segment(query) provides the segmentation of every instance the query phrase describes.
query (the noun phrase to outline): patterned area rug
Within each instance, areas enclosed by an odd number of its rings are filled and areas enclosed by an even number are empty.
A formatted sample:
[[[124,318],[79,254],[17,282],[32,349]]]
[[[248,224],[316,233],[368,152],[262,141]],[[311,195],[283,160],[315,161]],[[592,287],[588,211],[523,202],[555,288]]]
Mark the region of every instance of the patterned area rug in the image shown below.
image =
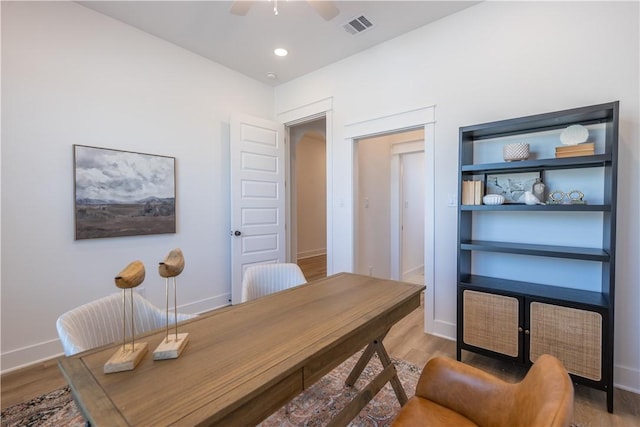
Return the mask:
[[[78,410],[72,398],[69,386],[58,389],[26,402],[12,406],[2,411],[0,418],[2,427],[9,426],[84,426],[84,419]]]
[[[382,370],[382,366],[376,355],[370,362],[353,388],[345,386],[344,382],[359,356],[360,352],[336,368],[294,399],[284,408],[275,413],[261,423],[261,427],[323,426],[356,396],[360,389]],[[32,400],[8,408],[1,413],[2,426],[84,426],[84,420],[73,401],[69,388],[65,387]],[[388,383],[349,425],[353,427],[369,427],[388,426],[401,408],[391,387]],[[408,396],[413,395],[421,369],[407,362],[394,360],[400,379]]]

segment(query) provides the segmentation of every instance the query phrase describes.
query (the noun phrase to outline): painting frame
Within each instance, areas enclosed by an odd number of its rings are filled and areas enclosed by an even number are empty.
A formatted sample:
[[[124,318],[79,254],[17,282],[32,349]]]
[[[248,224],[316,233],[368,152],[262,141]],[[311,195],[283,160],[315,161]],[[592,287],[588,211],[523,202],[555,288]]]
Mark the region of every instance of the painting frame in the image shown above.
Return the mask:
[[[496,173],[486,174],[485,179],[485,194],[498,194],[504,196],[506,204],[524,204],[524,195],[526,191],[531,191],[532,187],[536,180],[541,178],[541,171],[534,171],[532,172],[510,173]]]
[[[74,207],[74,240],[176,233],[176,157],[84,145],[73,144]]]

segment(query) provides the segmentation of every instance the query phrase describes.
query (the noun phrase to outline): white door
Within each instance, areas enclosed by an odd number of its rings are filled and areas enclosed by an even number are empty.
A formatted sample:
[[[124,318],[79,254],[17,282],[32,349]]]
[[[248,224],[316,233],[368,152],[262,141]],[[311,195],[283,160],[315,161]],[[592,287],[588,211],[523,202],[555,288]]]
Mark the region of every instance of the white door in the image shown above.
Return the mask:
[[[231,168],[230,180],[231,202],[231,256],[232,304],[240,303],[242,276],[247,267],[254,264],[266,263],[285,262],[286,253],[285,218],[285,149],[284,126],[279,123],[247,116],[232,117],[230,132],[231,142],[230,146]]]
[[[401,215],[402,219],[402,246],[401,255],[402,271],[402,280],[412,279],[424,273],[424,255],[425,187],[424,152],[403,153],[400,157],[402,181],[401,189],[402,195]]]

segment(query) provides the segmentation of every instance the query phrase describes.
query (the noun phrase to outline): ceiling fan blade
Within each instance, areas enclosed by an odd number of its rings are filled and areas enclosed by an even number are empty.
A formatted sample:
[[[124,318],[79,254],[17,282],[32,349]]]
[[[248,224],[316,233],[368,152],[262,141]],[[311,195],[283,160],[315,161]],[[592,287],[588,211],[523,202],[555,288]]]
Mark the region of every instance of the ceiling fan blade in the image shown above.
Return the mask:
[[[230,12],[235,15],[241,16],[245,16],[248,12],[254,2],[253,0],[234,0],[231,5]]]
[[[333,1],[327,0],[307,0],[308,4],[323,18],[328,21],[334,18],[340,13],[338,8],[335,5]]]

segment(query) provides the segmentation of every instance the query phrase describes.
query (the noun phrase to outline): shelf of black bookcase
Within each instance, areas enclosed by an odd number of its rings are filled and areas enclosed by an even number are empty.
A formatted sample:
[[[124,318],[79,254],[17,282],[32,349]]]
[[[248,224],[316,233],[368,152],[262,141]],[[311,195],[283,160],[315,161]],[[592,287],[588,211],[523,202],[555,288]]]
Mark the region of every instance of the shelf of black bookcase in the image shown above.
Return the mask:
[[[608,103],[583,107],[567,110],[560,112],[553,112],[504,120],[497,122],[479,124],[462,128],[464,136],[472,140],[478,140],[487,139],[545,131],[556,129],[563,129],[570,125],[580,124],[584,126],[600,123],[609,123],[616,118],[617,101],[616,103]]]
[[[558,204],[536,205],[517,204],[492,205],[461,205],[460,208],[463,211],[530,211],[553,212],[566,211],[589,212],[607,212],[611,211],[611,206],[609,205],[570,204]]]
[[[514,295],[532,297],[548,300],[553,299],[571,303],[584,304],[602,308],[608,307],[608,297],[605,293],[584,290],[519,281],[483,276],[471,275],[461,275],[460,281],[460,285],[475,289],[481,291],[508,293]]]
[[[507,162],[487,163],[483,164],[461,165],[461,171],[463,175],[469,175],[489,173],[508,173],[506,172],[518,173],[543,170],[584,168],[604,166],[611,161],[611,153],[606,154],[561,158],[552,158]]]
[[[583,260],[588,261],[607,262],[611,259],[609,255],[604,249],[594,248],[546,245],[493,241],[477,240],[460,241],[460,250],[492,252],[539,256]]]

